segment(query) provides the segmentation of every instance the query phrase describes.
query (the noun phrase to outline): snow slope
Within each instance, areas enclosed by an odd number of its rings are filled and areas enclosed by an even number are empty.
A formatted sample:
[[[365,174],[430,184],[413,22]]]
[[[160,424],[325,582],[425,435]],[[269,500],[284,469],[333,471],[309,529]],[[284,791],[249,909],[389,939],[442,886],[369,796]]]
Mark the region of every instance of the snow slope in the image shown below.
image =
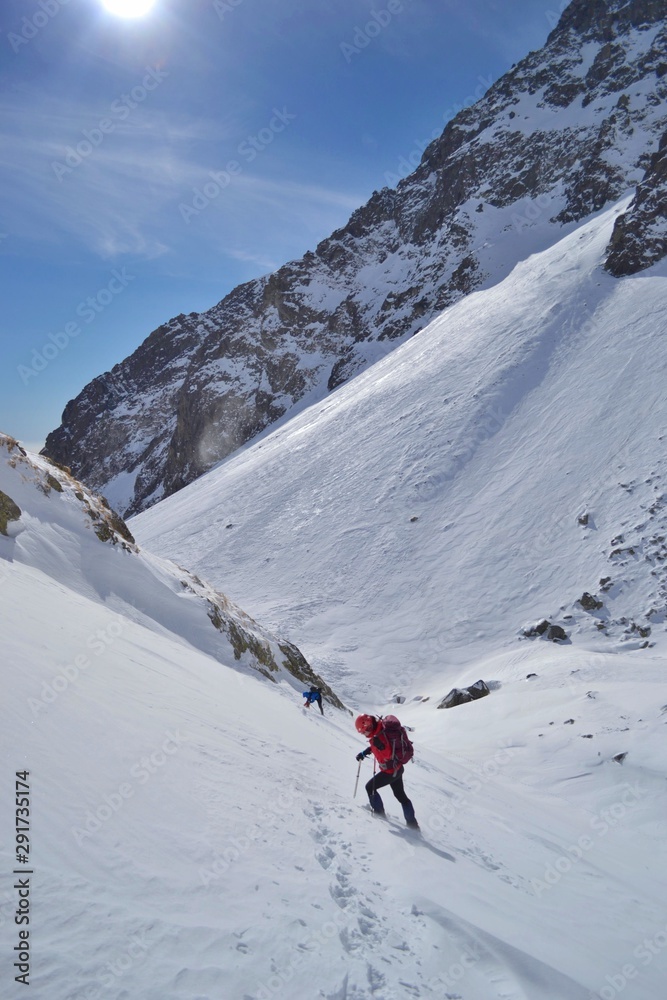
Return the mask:
[[[458,668],[493,648],[514,648],[523,626],[543,617],[561,623],[572,637],[595,649],[617,649],[649,642],[664,645],[667,603],[664,429],[667,423],[666,359],[661,337],[667,325],[667,271],[662,264],[637,277],[617,280],[602,272],[600,262],[621,203],[518,265],[502,284],[473,294],[446,311],[423,332],[349,384],[182,491],[129,522],[146,545],[191,567],[220,585],[260,619],[298,636],[305,654],[348,698],[415,690],[437,670],[446,683],[468,679]],[[604,602],[594,615],[576,603],[586,590]]]
[[[141,555],[139,581],[127,576],[139,554],[100,541],[70,496],[34,489],[40,459],[0,463],[0,487],[24,512],[0,536],[0,616],[3,654],[0,939],[2,997],[26,995],[13,967],[20,872],[30,871],[30,984],[40,1000],[610,1000],[662,1000],[667,971],[665,726],[667,722],[661,548],[664,400],[664,266],[618,283],[597,268],[614,219],[611,211],[518,266],[502,285],[469,297],[372,370],[131,524],[139,542],[186,565],[228,593],[290,636],[352,707],[397,712],[413,729],[417,754],[405,777],[424,836],[407,835],[391,793],[384,793],[390,819],[375,820],[364,806],[365,761],[358,796],[352,797],[361,741],[347,712],[305,710],[287,675],[277,684],[237,664],[232,644],[203,645],[211,626],[197,596],[192,619],[175,614],[184,599],[163,582],[182,575],[156,556]],[[16,862],[14,772],[30,770],[30,870]],[[492,684],[490,697],[445,712],[435,707],[449,688],[481,677]],[[572,640],[562,644],[520,637],[521,627],[543,615],[566,626]],[[575,602],[585,588],[602,598],[603,608],[588,613]]]
[[[657,708],[664,683],[664,662],[651,655],[637,677],[632,654],[596,656],[553,647],[541,655],[528,643],[479,667],[502,684],[484,701],[443,713],[419,702],[400,708],[403,719],[416,725],[417,761],[408,766],[407,784],[422,824],[423,840],[406,836],[390,796],[386,798],[392,821],[374,820],[352,796],[359,740],[343,712],[322,718],[303,709],[287,688],[224,668],[207,655],[111,610],[99,598],[85,597],[32,566],[13,561],[5,570],[2,594],[4,692],[2,738],[4,769],[0,970],[5,998],[25,996],[11,963],[18,940],[12,793],[14,771],[28,769],[31,790],[30,869],[17,866],[30,885],[30,982],[34,995],[54,1000],[267,1000],[453,998],[476,1000],[588,1000],[626,979],[631,1000],[658,1000],[667,970],[667,919],[660,875],[665,863],[664,717]],[[64,687],[54,681],[83,651],[93,661]],[[629,753],[621,766],[610,759],[621,750]],[[591,681],[598,688],[594,699],[584,693]]]

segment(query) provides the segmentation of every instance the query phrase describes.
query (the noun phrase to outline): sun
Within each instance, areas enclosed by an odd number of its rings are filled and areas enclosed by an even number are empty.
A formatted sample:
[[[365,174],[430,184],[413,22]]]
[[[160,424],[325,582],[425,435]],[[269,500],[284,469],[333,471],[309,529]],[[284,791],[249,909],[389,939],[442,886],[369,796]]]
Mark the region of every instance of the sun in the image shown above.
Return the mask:
[[[102,0],[104,7],[111,13],[123,18],[137,18],[148,14],[155,4],[156,0]]]

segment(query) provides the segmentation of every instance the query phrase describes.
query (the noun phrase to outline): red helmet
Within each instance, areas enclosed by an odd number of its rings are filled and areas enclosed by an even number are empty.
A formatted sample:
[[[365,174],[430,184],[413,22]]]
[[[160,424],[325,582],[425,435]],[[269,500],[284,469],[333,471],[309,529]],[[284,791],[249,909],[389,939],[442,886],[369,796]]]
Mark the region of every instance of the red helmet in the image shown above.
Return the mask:
[[[357,731],[363,735],[369,737],[373,734],[378,724],[377,718],[371,715],[364,714],[357,717],[355,724]]]

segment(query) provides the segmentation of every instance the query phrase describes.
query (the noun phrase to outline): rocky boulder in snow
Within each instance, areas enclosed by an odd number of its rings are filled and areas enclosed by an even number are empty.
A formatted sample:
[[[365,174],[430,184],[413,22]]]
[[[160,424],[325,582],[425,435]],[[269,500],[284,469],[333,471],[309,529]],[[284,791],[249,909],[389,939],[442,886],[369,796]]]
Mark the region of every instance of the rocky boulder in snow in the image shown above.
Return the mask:
[[[603,602],[599,600],[587,592],[584,592],[578,602],[582,608],[586,611],[592,612],[601,609],[603,606]]]
[[[552,623],[545,619],[536,624],[528,627],[523,630],[522,635],[527,638],[543,637],[548,640],[556,642],[564,641],[568,639],[568,635],[562,626]]]
[[[490,687],[481,679],[466,688],[454,688],[449,693],[437,706],[438,709],[450,708],[485,697],[490,693]]]

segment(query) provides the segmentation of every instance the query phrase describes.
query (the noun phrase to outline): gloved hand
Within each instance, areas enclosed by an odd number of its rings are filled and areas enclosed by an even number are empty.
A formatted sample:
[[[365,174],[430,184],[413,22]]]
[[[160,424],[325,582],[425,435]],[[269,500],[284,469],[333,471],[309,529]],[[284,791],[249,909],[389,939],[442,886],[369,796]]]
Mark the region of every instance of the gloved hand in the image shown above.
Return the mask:
[[[367,755],[371,752],[370,748],[368,748],[356,755],[356,756],[355,760],[360,761],[364,760]]]

